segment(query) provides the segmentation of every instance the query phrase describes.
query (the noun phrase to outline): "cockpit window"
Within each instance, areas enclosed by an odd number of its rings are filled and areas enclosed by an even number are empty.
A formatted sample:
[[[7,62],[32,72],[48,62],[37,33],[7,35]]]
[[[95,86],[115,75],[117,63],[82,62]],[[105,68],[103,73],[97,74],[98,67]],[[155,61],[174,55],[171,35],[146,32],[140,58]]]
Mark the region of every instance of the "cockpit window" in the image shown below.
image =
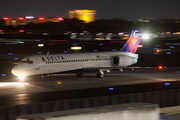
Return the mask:
[[[28,58],[26,59],[28,60],[22,60],[21,63],[25,63],[32,64],[34,62]]]

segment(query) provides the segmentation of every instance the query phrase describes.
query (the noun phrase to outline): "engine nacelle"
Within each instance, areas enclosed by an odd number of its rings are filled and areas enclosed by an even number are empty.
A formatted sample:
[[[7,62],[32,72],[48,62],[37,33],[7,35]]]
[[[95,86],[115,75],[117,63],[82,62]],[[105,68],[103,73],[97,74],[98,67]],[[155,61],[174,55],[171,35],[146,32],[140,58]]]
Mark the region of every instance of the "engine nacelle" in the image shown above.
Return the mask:
[[[113,57],[112,58],[112,65],[115,66],[123,66],[123,67],[131,65],[137,63],[137,59],[135,58],[123,56],[115,56]]]

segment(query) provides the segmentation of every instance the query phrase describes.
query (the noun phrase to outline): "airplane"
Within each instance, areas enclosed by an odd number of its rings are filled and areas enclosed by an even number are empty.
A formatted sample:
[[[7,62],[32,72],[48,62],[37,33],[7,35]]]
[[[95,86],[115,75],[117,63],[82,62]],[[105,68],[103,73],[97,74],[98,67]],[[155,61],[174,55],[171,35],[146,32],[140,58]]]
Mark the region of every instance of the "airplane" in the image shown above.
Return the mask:
[[[142,30],[138,29],[134,29],[136,30],[132,30],[132,31],[129,38],[123,48],[118,51],[100,52],[79,53],[74,53],[56,54],[38,55],[34,55],[23,58],[19,64],[13,67],[11,71],[13,75],[18,76],[20,80],[24,80],[25,76],[42,75],[48,74],[46,75],[52,74],[71,71],[77,71],[76,75],[78,76],[76,77],[83,77],[84,75],[84,70],[97,70],[97,78],[103,78],[104,76],[104,71],[108,72],[112,69],[118,69],[121,71],[129,66],[134,64],[137,63],[138,59],[138,54],[135,54],[141,41],[141,34],[137,34]]]

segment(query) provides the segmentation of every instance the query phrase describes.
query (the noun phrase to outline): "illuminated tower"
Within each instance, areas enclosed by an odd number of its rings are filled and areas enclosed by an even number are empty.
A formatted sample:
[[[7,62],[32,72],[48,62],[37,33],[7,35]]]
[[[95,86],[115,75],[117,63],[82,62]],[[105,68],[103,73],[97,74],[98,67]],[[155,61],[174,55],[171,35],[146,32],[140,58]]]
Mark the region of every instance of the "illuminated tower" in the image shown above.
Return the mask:
[[[69,19],[77,18],[77,19],[85,21],[86,23],[91,22],[95,20],[96,10],[90,10],[85,9],[81,10],[67,10],[67,14]]]

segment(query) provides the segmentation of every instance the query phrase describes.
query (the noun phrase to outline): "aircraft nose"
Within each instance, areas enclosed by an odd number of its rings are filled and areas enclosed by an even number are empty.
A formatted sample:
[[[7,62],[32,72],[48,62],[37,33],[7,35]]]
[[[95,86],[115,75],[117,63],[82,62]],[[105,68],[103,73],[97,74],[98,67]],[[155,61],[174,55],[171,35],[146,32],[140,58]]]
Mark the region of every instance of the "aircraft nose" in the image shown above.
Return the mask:
[[[18,76],[20,74],[24,74],[24,72],[21,67],[20,65],[17,65],[14,67],[13,68],[11,71],[12,74]]]

